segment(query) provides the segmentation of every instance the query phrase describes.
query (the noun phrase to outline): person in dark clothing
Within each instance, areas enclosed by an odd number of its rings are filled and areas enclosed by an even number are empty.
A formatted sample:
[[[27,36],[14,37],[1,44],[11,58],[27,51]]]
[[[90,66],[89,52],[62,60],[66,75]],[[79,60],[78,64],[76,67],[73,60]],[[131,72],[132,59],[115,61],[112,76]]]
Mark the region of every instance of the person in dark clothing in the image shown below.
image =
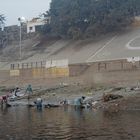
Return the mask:
[[[15,96],[19,96],[16,94],[21,90],[17,87],[14,92],[15,92]]]

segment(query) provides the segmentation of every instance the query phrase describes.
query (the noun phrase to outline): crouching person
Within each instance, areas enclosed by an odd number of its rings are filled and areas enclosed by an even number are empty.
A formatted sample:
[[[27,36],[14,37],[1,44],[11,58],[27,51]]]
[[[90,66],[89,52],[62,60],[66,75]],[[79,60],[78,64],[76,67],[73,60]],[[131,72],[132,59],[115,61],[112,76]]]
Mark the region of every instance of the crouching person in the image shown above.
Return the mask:
[[[35,102],[36,105],[38,110],[41,110],[42,108],[42,102],[43,102],[41,98],[37,98],[37,100]]]
[[[2,105],[3,103],[7,104],[7,96],[5,95],[3,96],[2,97]]]
[[[85,97],[83,96],[81,97],[77,99],[76,98],[74,105],[75,103],[75,108],[78,109],[85,108],[84,103]]]

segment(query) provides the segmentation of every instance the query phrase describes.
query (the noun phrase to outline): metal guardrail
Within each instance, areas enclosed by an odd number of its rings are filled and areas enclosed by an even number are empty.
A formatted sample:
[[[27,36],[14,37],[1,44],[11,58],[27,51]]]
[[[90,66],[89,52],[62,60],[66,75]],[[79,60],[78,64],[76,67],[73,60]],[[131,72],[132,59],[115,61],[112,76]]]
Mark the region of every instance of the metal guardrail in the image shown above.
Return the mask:
[[[107,61],[102,62],[98,62],[97,64],[98,70],[99,72],[104,71],[111,71],[126,70],[135,70],[133,69],[137,70],[135,69],[140,69],[140,61],[134,62],[136,63],[128,62],[125,60],[121,60],[117,61],[119,60],[113,60],[115,61],[111,61],[105,62]]]
[[[93,63],[96,67],[98,72],[105,71],[114,71],[121,70],[140,69],[140,61],[138,61],[134,63],[128,62],[125,60],[111,60],[113,61],[109,61],[95,62],[91,63],[91,66]],[[10,69],[12,70],[25,69],[40,68],[45,68],[46,62],[47,61],[38,61],[40,62],[35,62],[21,63],[21,64],[19,63],[11,64]],[[80,65],[78,64],[76,65],[80,67]],[[85,65],[87,65],[86,62]]]
[[[20,69],[24,69],[37,68],[41,68],[45,67],[46,62],[45,61],[41,61],[39,62],[35,62],[21,63],[22,64],[19,63],[11,64],[10,69],[12,70],[14,70],[17,69],[15,70]]]

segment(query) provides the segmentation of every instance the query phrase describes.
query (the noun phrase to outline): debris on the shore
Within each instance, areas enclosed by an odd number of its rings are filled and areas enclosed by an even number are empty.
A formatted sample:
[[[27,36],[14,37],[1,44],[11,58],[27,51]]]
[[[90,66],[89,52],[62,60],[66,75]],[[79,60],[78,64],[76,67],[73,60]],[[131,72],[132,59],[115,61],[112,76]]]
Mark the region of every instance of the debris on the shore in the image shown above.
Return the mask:
[[[27,104],[28,107],[31,108],[29,107],[34,107],[36,105],[32,104]]]
[[[44,105],[45,108],[49,108],[54,107],[52,108],[59,107],[60,107],[60,105],[50,104]]]
[[[124,89],[123,87],[116,87],[111,91],[118,91]]]
[[[137,91],[140,91],[140,87],[137,87],[133,90]]]
[[[99,102],[98,101],[94,101],[93,103],[92,101],[92,106],[97,106],[95,105]]]
[[[11,105],[7,103],[6,106],[7,107],[11,107]]]
[[[123,96],[121,95],[108,94],[104,94],[103,97],[103,101],[106,102],[113,100],[120,99],[118,98],[123,98]]]
[[[85,98],[83,107],[86,109],[91,109],[96,110],[100,109],[101,110],[119,110],[134,109],[138,109],[140,108],[138,104],[139,102],[139,98],[136,98],[140,96],[139,92],[140,88],[138,86],[124,87],[125,88],[119,87],[109,87],[105,88],[104,86],[101,90],[101,88],[95,88],[74,85],[70,85],[68,86],[58,86],[50,88],[45,88],[34,90],[33,94],[30,95],[30,99],[28,101],[28,94],[23,94],[25,93],[23,88],[19,88],[22,90],[21,91],[20,93],[16,93],[16,97],[14,93],[8,93],[2,92],[0,98],[1,100],[3,95],[7,95],[8,101],[8,107],[26,106],[30,108],[35,107],[36,107],[36,103],[35,105],[34,102],[38,97],[42,98],[43,102],[42,107],[47,109],[48,107],[49,109],[54,108],[66,106],[73,107],[75,99],[79,98],[83,96],[87,97]],[[5,107],[5,104],[2,106]],[[116,100],[119,99],[121,100]]]
[[[93,95],[93,93],[91,92],[87,92],[87,95]]]

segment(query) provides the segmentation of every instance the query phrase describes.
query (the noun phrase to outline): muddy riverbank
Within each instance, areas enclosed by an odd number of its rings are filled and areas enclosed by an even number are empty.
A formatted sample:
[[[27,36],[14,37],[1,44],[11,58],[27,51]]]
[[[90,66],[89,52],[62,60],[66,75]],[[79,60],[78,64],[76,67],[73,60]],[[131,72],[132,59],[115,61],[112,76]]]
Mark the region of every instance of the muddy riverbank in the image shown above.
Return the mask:
[[[37,99],[35,98],[41,97],[43,101],[44,104],[57,104],[57,105],[64,100],[66,100],[70,103],[68,104],[73,104],[74,100],[79,97],[84,96],[86,97],[86,103],[93,103],[91,108],[96,110],[100,109],[112,111],[127,110],[140,110],[140,103],[139,105],[140,99],[140,90],[135,88],[122,88],[102,87],[97,87],[99,88],[91,87],[86,87],[79,85],[68,85],[66,86],[62,86],[49,89],[38,89],[34,90],[34,93],[30,96],[30,100],[28,102],[27,96],[20,100],[16,100],[11,102],[10,103],[14,105],[27,105],[28,103],[33,104],[33,102]],[[122,96],[122,98],[108,101],[106,102],[104,102],[103,97],[105,95],[109,95],[107,94],[118,95]]]

